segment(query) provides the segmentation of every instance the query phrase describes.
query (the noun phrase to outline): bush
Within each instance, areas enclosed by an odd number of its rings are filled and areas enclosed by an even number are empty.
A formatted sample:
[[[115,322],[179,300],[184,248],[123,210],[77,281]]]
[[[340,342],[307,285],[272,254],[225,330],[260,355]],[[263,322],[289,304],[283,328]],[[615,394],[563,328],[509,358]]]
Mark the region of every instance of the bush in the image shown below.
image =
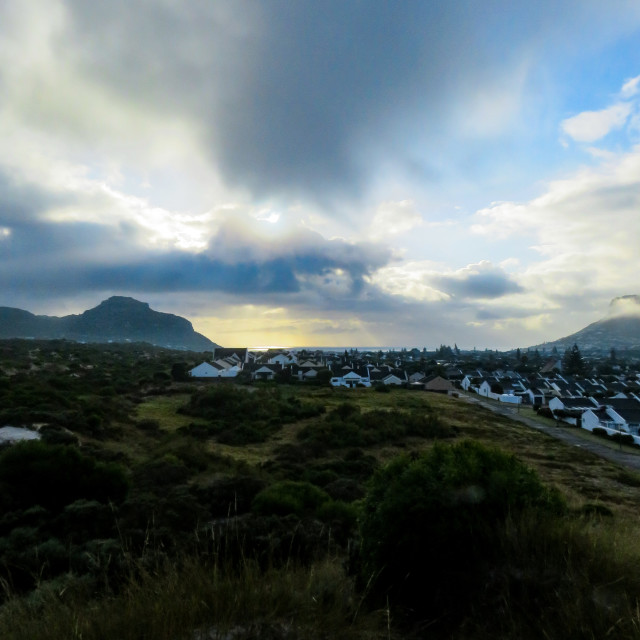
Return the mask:
[[[530,509],[553,514],[563,509],[563,502],[558,493],[543,486],[534,472],[512,456],[470,440],[453,446],[437,445],[429,452],[417,458],[399,457],[375,474],[365,500],[361,525],[361,576],[366,582],[375,577],[373,593],[389,597],[393,603],[413,608],[421,615],[433,614],[442,608],[454,608],[468,601],[486,580],[486,573],[492,562],[497,561],[496,534],[508,517]]]
[[[611,435],[611,439],[616,442],[627,445],[634,445],[635,443],[633,436],[630,434],[618,432]]]
[[[128,490],[128,482],[123,469],[112,463],[100,463],[80,453],[75,447],[62,445],[49,445],[35,440],[18,444],[0,453],[0,494],[6,496],[10,495],[10,502],[6,507],[13,509],[22,509],[37,505],[52,510],[58,510],[79,499],[95,500],[105,503],[109,501],[119,502],[123,500]]]
[[[282,481],[268,487],[256,495],[252,503],[252,511],[260,515],[285,515],[292,514],[302,517],[306,515],[314,515],[317,509],[324,503],[330,500],[328,494],[324,491],[308,482]]]
[[[549,407],[539,407],[537,410],[537,414],[541,417],[549,419],[555,419],[555,417],[552,411]]]

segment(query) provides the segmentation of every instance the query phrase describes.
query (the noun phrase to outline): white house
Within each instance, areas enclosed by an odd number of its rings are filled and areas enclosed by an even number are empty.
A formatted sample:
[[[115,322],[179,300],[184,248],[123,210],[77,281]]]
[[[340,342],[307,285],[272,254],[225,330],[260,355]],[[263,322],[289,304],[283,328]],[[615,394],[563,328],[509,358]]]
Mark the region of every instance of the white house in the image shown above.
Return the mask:
[[[275,376],[275,371],[266,366],[262,366],[256,370],[252,373],[252,380],[273,380]]]
[[[297,357],[293,354],[287,354],[281,353],[268,359],[267,364],[278,364],[284,367],[288,365],[297,363]]]
[[[353,371],[349,371],[349,372],[340,377],[331,377],[330,384],[334,387],[343,387],[354,388],[359,385],[361,386],[370,387],[371,385],[370,381]]]
[[[240,365],[234,365],[234,366],[221,370],[218,377],[225,378],[230,378],[235,377],[239,374],[242,369]]]
[[[189,371],[189,376],[197,378],[216,378],[220,376],[220,369],[206,362],[204,362]]]

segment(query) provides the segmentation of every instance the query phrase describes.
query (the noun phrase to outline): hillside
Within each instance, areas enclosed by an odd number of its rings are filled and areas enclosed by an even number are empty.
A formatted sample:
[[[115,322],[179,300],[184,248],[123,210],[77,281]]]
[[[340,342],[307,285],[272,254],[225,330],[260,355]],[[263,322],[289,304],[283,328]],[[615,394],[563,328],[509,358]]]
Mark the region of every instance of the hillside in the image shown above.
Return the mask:
[[[591,324],[575,333],[557,340],[533,347],[540,349],[544,348],[548,350],[555,347],[561,352],[575,344],[585,353],[593,353],[608,354],[612,348],[618,351],[635,350],[640,350],[640,296],[634,295],[629,295],[613,299],[610,304],[608,316]]]
[[[148,304],[129,297],[114,296],[95,307],[80,314],[60,317],[38,315],[19,309],[7,307],[0,307],[0,339],[15,338],[66,339],[82,342],[144,342],[169,348],[199,351],[211,350],[219,345],[193,330],[192,324],[183,317],[151,310]]]

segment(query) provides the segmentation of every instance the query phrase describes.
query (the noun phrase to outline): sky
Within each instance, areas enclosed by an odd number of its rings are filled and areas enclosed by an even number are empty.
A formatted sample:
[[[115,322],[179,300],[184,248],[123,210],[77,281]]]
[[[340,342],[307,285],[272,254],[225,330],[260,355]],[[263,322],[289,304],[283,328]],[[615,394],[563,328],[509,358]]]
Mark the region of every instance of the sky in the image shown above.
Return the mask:
[[[605,316],[613,297],[640,293],[640,4],[635,0],[503,0],[397,1],[367,0],[0,0],[0,304],[50,316],[79,313],[114,295],[132,296],[158,310],[187,317],[197,330],[223,346],[411,346],[510,349],[564,337]]]

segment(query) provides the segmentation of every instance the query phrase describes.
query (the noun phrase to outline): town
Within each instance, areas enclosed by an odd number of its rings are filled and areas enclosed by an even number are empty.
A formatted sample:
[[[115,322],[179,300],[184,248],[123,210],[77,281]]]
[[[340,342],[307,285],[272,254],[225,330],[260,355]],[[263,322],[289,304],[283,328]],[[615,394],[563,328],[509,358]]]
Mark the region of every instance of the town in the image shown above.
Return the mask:
[[[280,349],[255,351],[245,348],[215,348],[210,362],[203,362],[188,371],[189,377],[203,380],[244,382],[307,383],[329,385],[336,388],[371,388],[384,390],[393,387],[456,395],[463,391],[497,402],[534,407],[539,414],[601,435],[614,436],[624,435],[630,444],[640,444],[640,363],[637,357],[619,358],[613,348],[608,357],[584,358],[577,345],[561,354],[554,348],[550,354],[518,350],[504,353],[489,351],[464,352],[457,348],[441,345],[439,349],[430,352],[416,348],[385,351]]]

